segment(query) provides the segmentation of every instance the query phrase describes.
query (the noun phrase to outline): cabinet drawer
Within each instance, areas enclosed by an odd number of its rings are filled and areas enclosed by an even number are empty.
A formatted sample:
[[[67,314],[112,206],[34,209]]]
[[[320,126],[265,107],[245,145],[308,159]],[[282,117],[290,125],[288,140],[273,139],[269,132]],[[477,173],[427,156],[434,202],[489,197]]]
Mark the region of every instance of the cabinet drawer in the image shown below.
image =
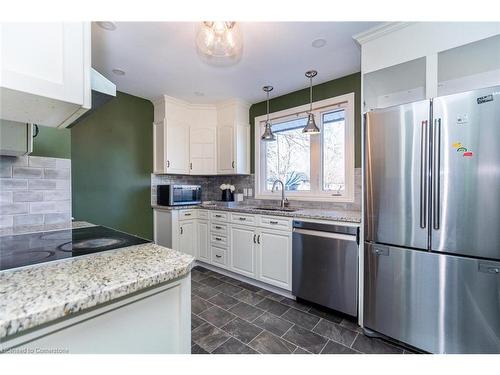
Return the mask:
[[[292,226],[292,219],[290,218],[278,217],[263,215],[260,218],[260,225],[263,227],[285,230],[291,230]]]
[[[227,247],[227,238],[228,237],[217,234],[213,234],[212,232],[211,237],[211,241],[212,243],[222,247]]]
[[[231,221],[235,223],[248,224],[254,225],[255,223],[255,216],[250,214],[232,213],[231,214]]]
[[[209,217],[208,212],[209,211],[203,210],[197,210],[198,216],[199,219],[203,219],[208,220]]]
[[[227,225],[228,224],[214,223],[211,226],[211,233],[214,234],[218,234],[227,235],[228,232]]]
[[[180,220],[189,219],[194,219],[197,217],[197,213],[196,210],[192,210],[188,209],[189,210],[180,210],[179,214],[179,218]]]
[[[228,213],[226,212],[216,211],[210,213],[210,218],[215,221],[221,221],[226,222],[228,219]]]
[[[220,265],[226,267],[228,263],[227,255],[227,251],[224,249],[214,246],[211,247],[212,262],[213,264]]]

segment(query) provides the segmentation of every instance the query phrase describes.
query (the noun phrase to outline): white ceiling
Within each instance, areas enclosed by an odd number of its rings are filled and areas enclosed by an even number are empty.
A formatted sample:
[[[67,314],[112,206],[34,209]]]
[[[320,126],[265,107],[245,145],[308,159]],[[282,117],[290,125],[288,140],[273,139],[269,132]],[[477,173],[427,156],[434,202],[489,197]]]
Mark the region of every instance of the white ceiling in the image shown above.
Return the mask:
[[[314,85],[360,71],[360,50],[351,36],[379,24],[374,22],[287,22],[241,23],[244,44],[242,58],[236,65],[225,67],[210,66],[200,60],[195,47],[195,33],[196,23],[186,22],[117,22],[115,31],[108,31],[92,24],[92,66],[116,84],[118,90],[148,99],[153,99],[165,94],[194,103],[211,103],[232,98],[238,98],[253,103],[266,99],[261,86],[269,84],[275,86],[272,96],[279,96],[308,86],[308,81],[304,74],[306,70],[313,69],[319,70]],[[317,49],[311,46],[312,40],[322,38],[327,40],[326,46]],[[117,76],[111,72],[116,68],[126,71],[125,76]],[[197,96],[194,92],[202,92],[204,96]]]

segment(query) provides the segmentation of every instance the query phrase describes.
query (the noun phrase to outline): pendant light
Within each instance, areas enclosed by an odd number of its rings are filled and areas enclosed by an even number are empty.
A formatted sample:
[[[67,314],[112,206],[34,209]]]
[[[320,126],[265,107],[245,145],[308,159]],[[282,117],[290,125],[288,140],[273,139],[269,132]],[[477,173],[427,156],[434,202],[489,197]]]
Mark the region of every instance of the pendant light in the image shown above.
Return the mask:
[[[265,125],[265,129],[263,135],[261,136],[261,140],[266,141],[275,141],[276,139],[275,135],[272,132],[270,119],[269,121],[269,92],[273,90],[273,86],[264,86],[262,91],[265,91],[267,95],[267,117]]]
[[[312,134],[316,134],[320,133],[320,129],[317,126],[315,122],[314,114],[312,112],[312,105],[313,101],[312,92],[312,78],[316,76],[318,71],[312,70],[305,72],[305,76],[309,78],[310,82],[310,109],[308,113],[308,118],[306,126],[303,129],[303,133]]]

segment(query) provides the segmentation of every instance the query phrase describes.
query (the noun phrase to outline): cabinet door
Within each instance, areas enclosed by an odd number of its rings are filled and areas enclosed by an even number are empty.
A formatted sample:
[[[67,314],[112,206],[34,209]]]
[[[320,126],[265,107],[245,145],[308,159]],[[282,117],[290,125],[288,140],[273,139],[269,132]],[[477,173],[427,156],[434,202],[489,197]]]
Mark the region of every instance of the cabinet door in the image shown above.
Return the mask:
[[[0,53],[2,60],[0,75],[0,94],[2,98],[2,118],[13,121],[37,123],[41,125],[54,127],[67,125],[66,120],[74,117],[76,111],[83,113],[90,105],[90,22],[53,22],[27,23],[9,22],[0,24]]]
[[[197,224],[197,247],[198,259],[209,262],[210,261],[209,226],[209,222],[204,220],[199,220]]]
[[[239,226],[230,226],[230,267],[232,271],[254,278],[256,269],[255,264],[256,233],[254,228]]]
[[[153,173],[167,173],[166,144],[166,126],[165,121],[160,121],[153,123],[153,142],[154,168]]]
[[[258,245],[258,280],[283,288],[287,290],[291,290],[291,272],[292,234],[289,232],[284,232],[262,229],[258,233],[257,239]]]
[[[217,170],[218,174],[234,173],[236,165],[234,154],[234,130],[233,126],[220,126],[217,130]]]
[[[206,128],[190,128],[189,143],[190,141],[190,174],[198,175],[217,174],[216,163],[216,127],[208,127]]]
[[[187,124],[171,120],[166,121],[166,172],[174,174],[189,174],[189,128]]]
[[[196,224],[194,220],[188,220],[184,221],[179,221],[179,251],[186,253],[195,257],[197,256],[196,245],[197,244],[196,237]]]
[[[62,22],[20,23],[14,22],[12,23],[2,23],[0,27],[2,64],[1,86],[14,90],[83,105],[84,72],[84,32],[85,24],[81,22]]]

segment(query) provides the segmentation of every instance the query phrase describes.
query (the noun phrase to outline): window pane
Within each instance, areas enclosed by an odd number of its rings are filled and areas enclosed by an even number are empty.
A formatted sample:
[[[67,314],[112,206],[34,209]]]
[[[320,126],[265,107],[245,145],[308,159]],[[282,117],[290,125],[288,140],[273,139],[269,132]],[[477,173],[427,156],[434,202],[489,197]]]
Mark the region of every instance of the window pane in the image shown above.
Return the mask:
[[[266,189],[271,190],[274,181],[278,179],[284,182],[286,191],[305,191],[310,190],[310,137],[301,132],[307,121],[306,117],[280,123],[273,124],[272,128],[276,138],[276,142],[263,142],[266,150]]]
[[[322,137],[323,141],[323,190],[328,191],[333,191],[342,195],[345,190],[345,110],[339,110],[334,112],[324,113],[322,117],[323,123]]]

